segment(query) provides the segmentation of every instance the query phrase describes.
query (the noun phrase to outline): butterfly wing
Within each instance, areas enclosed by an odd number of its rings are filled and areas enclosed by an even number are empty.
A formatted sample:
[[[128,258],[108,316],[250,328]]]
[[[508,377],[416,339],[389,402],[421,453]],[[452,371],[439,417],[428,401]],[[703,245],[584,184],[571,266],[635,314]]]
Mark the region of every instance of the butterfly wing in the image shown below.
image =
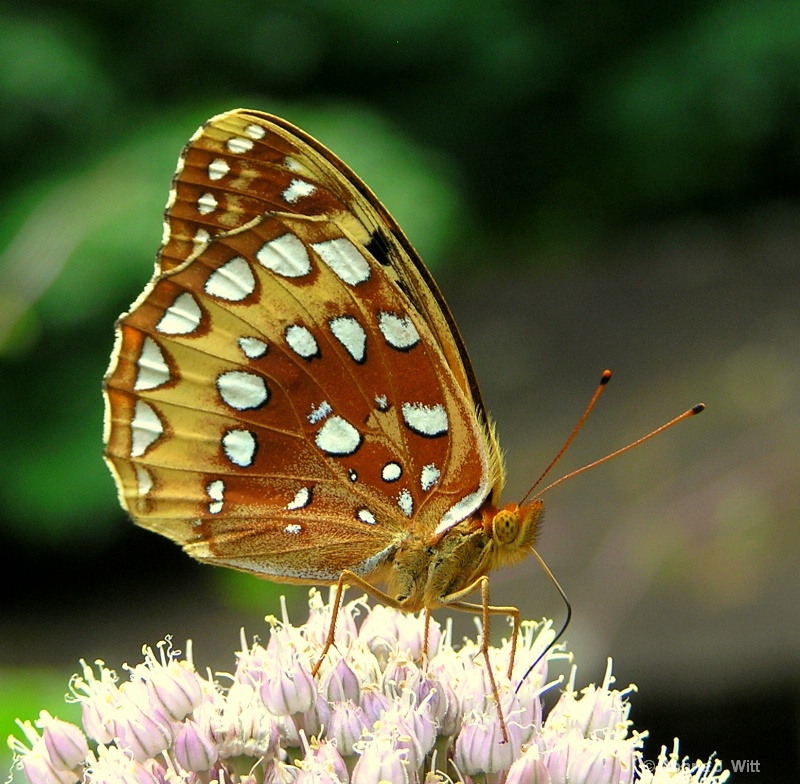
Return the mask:
[[[120,499],[138,524],[168,536],[197,558],[250,571],[281,581],[329,582],[347,568],[365,576],[374,572],[411,529],[426,534],[442,531],[472,513],[498,485],[499,458],[495,442],[481,421],[482,405],[463,344],[440,292],[399,228],[365,185],[322,145],[280,119],[245,109],[217,116],[200,128],[183,151],[166,209],[164,239],[152,281],[118,324],[116,344],[106,379],[106,459],[116,479]]]

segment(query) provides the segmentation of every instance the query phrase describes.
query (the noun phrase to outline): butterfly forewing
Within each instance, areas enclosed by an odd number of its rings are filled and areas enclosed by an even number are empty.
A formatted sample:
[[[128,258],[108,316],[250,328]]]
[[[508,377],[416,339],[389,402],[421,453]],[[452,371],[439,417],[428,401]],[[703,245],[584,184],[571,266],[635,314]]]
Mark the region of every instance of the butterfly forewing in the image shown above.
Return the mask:
[[[118,325],[117,343],[106,380],[106,452],[123,503],[138,523],[171,537],[195,556],[283,580],[334,581],[345,568],[369,576],[410,531],[429,537],[471,514],[499,484],[497,448],[481,421],[482,408],[460,337],[434,283],[393,220],[349,169],[322,146],[280,119],[240,109],[212,119],[195,134],[181,157],[165,217],[165,235],[153,280]]]

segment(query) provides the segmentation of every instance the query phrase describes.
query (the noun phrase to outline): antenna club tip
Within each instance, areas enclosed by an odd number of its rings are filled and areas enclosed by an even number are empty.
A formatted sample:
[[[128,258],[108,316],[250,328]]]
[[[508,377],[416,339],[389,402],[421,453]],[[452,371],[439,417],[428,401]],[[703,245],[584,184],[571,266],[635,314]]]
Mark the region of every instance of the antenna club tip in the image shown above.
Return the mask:
[[[606,384],[611,378],[612,374],[611,370],[607,369],[602,372],[600,383],[602,385]]]
[[[704,403],[699,403],[692,407],[691,412],[693,414],[698,414],[702,412],[705,408],[706,407]]]

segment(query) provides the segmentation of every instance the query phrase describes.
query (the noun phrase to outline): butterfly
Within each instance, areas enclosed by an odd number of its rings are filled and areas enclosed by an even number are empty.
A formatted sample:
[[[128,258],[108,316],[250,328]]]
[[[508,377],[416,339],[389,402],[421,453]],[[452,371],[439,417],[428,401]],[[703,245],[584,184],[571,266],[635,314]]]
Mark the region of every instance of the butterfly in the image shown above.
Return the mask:
[[[473,612],[510,614],[518,629],[517,609],[489,605],[487,573],[522,560],[532,551],[542,510],[542,499],[499,507],[505,474],[500,448],[457,325],[433,278],[394,219],[365,184],[326,147],[282,118],[239,108],[209,119],[193,136],[181,154],[165,213],[163,240],[151,282],[116,325],[116,342],[105,380],[105,459],[115,480],[121,503],[137,524],[171,538],[195,559],[241,570],[278,582],[360,586],[391,606],[410,612],[448,606]],[[467,601],[480,588],[481,602]]]

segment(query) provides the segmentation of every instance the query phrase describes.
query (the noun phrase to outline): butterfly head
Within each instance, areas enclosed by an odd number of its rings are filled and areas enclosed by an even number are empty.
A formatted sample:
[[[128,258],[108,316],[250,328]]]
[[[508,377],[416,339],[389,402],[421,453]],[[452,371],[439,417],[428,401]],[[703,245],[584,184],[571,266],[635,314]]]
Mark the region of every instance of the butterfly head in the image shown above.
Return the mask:
[[[484,527],[491,535],[491,547],[489,555],[490,569],[517,563],[525,558],[533,547],[538,534],[543,514],[543,503],[541,497],[537,497],[522,505],[511,503],[497,510],[485,510],[484,515]]]

